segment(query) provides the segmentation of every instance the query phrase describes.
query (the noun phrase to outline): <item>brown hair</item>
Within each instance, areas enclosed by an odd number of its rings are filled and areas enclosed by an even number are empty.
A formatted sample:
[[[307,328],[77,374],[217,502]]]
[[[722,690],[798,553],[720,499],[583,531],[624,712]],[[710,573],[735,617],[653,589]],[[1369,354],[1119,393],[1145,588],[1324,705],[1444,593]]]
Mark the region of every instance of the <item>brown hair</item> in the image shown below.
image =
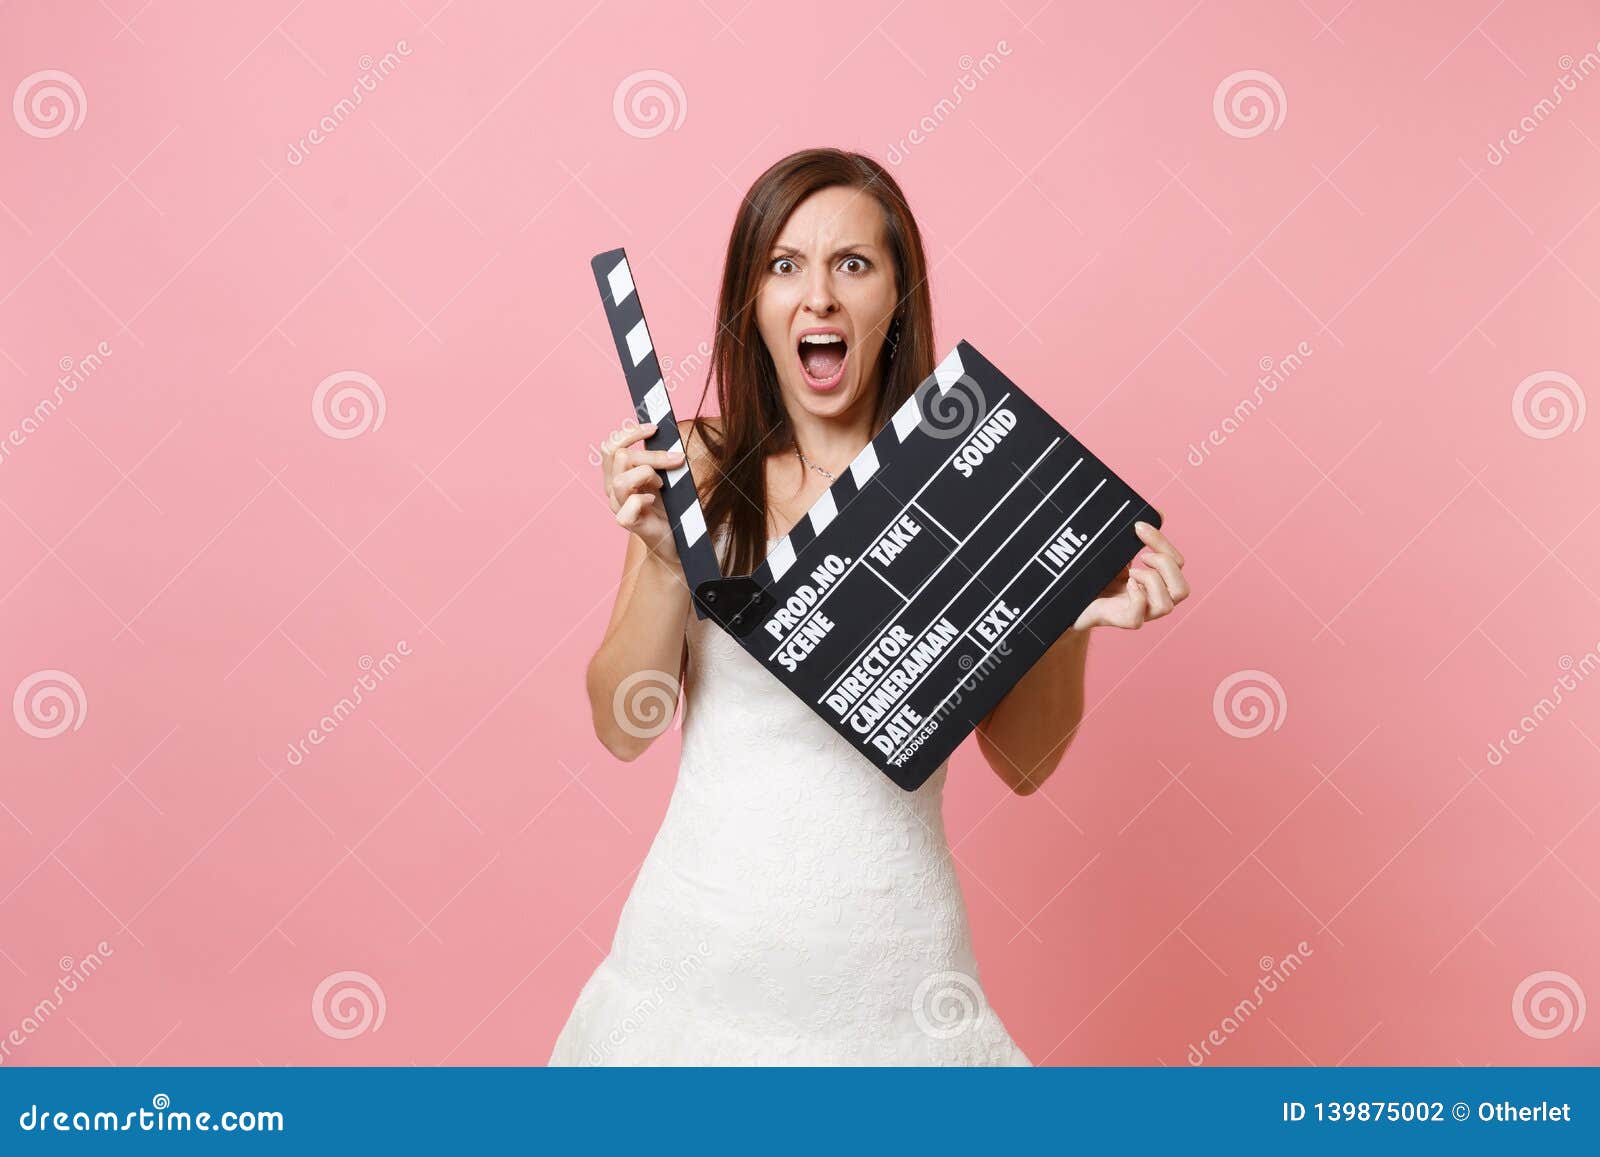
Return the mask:
[[[830,187],[849,187],[872,193],[881,206],[900,299],[880,360],[874,430],[878,429],[934,368],[932,309],[921,233],[899,186],[883,166],[865,155],[828,148],[797,151],[774,164],[756,180],[740,204],[728,243],[718,305],[718,322],[707,380],[697,410],[702,410],[714,378],[721,428],[696,421],[695,430],[706,446],[709,477],[699,479],[708,526],[729,531],[724,574],[748,574],[766,556],[766,456],[793,449],[794,440],[782,399],[775,367],[759,331],[754,306],[764,278],[768,255],[793,210],[814,193]]]

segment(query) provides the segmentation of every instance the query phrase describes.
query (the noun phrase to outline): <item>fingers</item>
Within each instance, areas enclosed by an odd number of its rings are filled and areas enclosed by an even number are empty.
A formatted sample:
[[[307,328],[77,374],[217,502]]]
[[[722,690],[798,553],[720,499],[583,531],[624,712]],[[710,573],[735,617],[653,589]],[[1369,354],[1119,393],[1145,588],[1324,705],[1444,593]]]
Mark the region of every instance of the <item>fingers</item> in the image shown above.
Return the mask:
[[[657,491],[663,487],[662,475],[651,465],[638,465],[613,476],[613,491],[619,504],[633,493],[646,490]]]
[[[633,467],[644,465],[663,470],[674,469],[684,464],[684,455],[682,451],[651,451],[632,445],[613,450],[610,460],[612,478]]]
[[[1190,587],[1179,565],[1171,556],[1152,550],[1141,552],[1136,561],[1154,570],[1160,577],[1168,594],[1174,604],[1182,601],[1190,594]]]
[[[640,443],[657,432],[657,426],[652,422],[613,431],[601,445],[602,487],[604,495],[614,512],[619,512],[631,493],[644,489],[660,489],[659,477],[653,482],[649,480],[655,471],[676,469],[685,463],[683,451],[653,451],[645,449]]]
[[[1182,571],[1183,556],[1165,535],[1151,523],[1139,521],[1134,524],[1137,535],[1147,546],[1081,615],[1076,625],[1080,628],[1099,624],[1137,630],[1146,622],[1166,616],[1190,594],[1190,587]],[[1125,580],[1125,589],[1117,589]]]
[[[1129,572],[1129,566],[1124,566],[1100,593],[1100,597],[1109,597],[1119,595],[1125,590]]]
[[[1134,525],[1138,537],[1148,546],[1158,552],[1169,555],[1179,567],[1184,566],[1184,559],[1182,555],[1162,531],[1150,523],[1138,521]]]
[[[1174,606],[1174,602],[1161,575],[1154,570],[1144,567],[1135,567],[1130,570],[1130,590],[1136,585],[1144,592],[1146,607],[1145,620],[1153,620],[1171,613]]]
[[[612,432],[599,448],[603,456],[609,456],[616,451],[653,435],[657,428],[653,422],[627,427]]]
[[[671,469],[684,464],[684,455],[682,451],[652,451],[636,445],[656,433],[658,427],[652,423],[612,432],[600,447],[603,458],[609,458],[616,469],[648,463],[660,469]]]
[[[631,448],[620,451],[629,466],[645,465],[662,470],[674,469],[683,464],[684,456],[683,451],[651,451],[638,448]]]
[[[1130,569],[1129,581],[1127,587],[1125,609],[1112,619],[1114,625],[1127,629],[1138,630],[1147,617],[1148,593],[1143,584],[1138,581],[1139,570]]]
[[[650,506],[656,502],[656,494],[647,492],[639,492],[629,495],[616,512],[616,522],[625,528],[632,530],[636,528]]]
[[[624,460],[627,447],[640,440],[648,437],[655,432],[656,427],[652,422],[641,425],[625,427],[611,432],[599,447],[603,493],[614,512],[619,509],[621,500],[614,486],[615,476],[631,465]]]

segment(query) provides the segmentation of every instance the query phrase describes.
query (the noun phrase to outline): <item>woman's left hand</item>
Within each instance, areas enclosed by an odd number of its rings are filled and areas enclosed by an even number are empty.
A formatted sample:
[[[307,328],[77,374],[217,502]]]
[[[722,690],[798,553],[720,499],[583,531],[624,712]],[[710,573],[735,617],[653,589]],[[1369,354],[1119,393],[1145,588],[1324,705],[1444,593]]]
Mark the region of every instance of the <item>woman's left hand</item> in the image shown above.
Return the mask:
[[[1182,572],[1184,557],[1165,535],[1153,525],[1141,521],[1134,523],[1136,532],[1146,547],[1080,615],[1073,628],[1080,631],[1099,625],[1137,630],[1144,622],[1164,617],[1189,595],[1190,587]]]

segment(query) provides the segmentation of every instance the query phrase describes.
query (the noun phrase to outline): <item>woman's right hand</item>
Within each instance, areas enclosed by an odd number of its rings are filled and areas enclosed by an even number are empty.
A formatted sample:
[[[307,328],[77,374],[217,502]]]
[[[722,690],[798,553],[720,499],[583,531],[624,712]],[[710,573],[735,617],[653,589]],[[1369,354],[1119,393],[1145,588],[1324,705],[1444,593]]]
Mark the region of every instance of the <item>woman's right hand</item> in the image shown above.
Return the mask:
[[[618,524],[637,536],[660,560],[677,561],[676,545],[660,494],[663,482],[658,470],[674,469],[685,464],[682,451],[651,451],[644,448],[642,442],[657,431],[654,422],[612,432],[600,449],[603,489]]]

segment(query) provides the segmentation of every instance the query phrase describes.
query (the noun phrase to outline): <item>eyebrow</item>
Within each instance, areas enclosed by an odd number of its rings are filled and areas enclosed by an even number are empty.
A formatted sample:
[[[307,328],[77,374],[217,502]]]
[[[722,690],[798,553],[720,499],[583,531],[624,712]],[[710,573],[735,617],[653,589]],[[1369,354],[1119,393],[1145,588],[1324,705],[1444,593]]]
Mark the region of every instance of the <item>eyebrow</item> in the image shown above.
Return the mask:
[[[872,242],[849,242],[837,248],[829,255],[830,259],[849,252],[877,248]],[[771,253],[775,255],[781,253],[801,254],[804,250],[792,244],[779,242],[774,244]]]

